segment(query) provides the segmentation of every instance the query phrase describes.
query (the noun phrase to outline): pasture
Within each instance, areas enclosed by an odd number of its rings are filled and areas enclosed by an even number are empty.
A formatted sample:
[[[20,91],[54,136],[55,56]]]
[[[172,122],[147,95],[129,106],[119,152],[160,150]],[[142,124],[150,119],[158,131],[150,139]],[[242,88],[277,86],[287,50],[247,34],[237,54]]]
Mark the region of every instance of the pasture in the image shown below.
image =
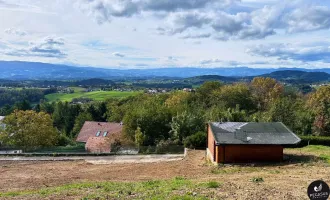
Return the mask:
[[[56,101],[66,101],[70,102],[75,98],[89,98],[96,101],[101,101],[105,100],[109,98],[122,98],[130,96],[139,94],[141,92],[133,91],[122,91],[124,92],[118,91],[99,91],[85,92],[83,88],[76,87],[74,88],[74,93],[69,93],[71,94],[65,93],[57,93],[49,94],[45,96],[46,99],[51,102]]]

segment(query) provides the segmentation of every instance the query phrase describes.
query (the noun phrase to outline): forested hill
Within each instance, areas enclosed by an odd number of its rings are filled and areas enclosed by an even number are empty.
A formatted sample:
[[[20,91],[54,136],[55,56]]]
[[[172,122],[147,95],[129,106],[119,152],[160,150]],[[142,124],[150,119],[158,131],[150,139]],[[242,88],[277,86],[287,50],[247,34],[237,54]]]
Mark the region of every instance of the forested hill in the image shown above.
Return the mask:
[[[330,80],[330,74],[323,72],[308,72],[296,70],[280,70],[282,71],[278,71],[266,74],[256,76],[236,77],[229,77],[213,75],[195,76],[197,77],[186,78],[185,81],[195,84],[200,84],[206,81],[221,81],[227,83],[237,82],[242,81],[251,81],[253,78],[258,77],[270,77],[282,82],[296,84],[309,84],[316,83],[329,82]]]
[[[194,84],[201,84],[207,81],[219,81],[223,82],[228,83],[236,82],[241,80],[245,78],[239,77],[230,77],[215,75],[204,75],[202,76],[197,76],[184,79],[184,82],[186,82]]]
[[[267,74],[261,75],[264,77],[270,77],[275,79],[279,81],[290,83],[309,83],[326,82],[330,81],[330,74],[323,72],[307,72],[295,70],[285,70],[281,71],[278,71]]]

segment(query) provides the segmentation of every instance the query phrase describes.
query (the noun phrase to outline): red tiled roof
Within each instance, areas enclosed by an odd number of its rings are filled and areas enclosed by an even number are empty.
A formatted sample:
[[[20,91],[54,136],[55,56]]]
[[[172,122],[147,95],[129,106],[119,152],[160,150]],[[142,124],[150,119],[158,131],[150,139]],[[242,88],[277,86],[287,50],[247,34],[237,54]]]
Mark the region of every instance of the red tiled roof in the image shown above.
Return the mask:
[[[101,138],[103,138],[103,134],[106,130],[108,132],[106,137],[108,137],[114,134],[119,133],[122,131],[123,126],[119,123],[98,122],[96,122],[86,121],[83,126],[76,140],[78,142],[84,142],[86,143],[89,138],[92,137],[96,137],[96,133],[99,131],[101,131],[100,135],[98,136]]]

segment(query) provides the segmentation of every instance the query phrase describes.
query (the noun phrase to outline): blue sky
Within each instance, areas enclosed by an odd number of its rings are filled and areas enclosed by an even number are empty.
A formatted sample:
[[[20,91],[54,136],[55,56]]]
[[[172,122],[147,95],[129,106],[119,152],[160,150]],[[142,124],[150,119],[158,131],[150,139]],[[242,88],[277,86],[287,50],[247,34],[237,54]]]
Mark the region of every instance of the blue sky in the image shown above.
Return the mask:
[[[279,67],[294,67],[317,68],[329,67],[330,59],[330,41],[329,37],[330,19],[330,2],[323,0],[182,0],[52,0],[0,0],[0,60],[12,60],[31,61],[100,67],[119,68],[197,67],[230,67],[245,66],[258,68]]]

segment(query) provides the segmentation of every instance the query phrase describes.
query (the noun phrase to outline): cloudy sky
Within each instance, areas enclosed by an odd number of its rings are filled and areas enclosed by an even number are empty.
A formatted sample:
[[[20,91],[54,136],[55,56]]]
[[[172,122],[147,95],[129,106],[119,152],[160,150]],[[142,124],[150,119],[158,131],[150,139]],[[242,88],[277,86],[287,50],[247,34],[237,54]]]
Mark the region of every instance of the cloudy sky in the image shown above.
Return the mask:
[[[330,67],[330,1],[324,0],[173,0],[0,0],[0,60],[11,60],[32,61],[87,66],[118,68],[196,67],[234,67],[239,66],[258,67],[294,67],[317,68]]]

